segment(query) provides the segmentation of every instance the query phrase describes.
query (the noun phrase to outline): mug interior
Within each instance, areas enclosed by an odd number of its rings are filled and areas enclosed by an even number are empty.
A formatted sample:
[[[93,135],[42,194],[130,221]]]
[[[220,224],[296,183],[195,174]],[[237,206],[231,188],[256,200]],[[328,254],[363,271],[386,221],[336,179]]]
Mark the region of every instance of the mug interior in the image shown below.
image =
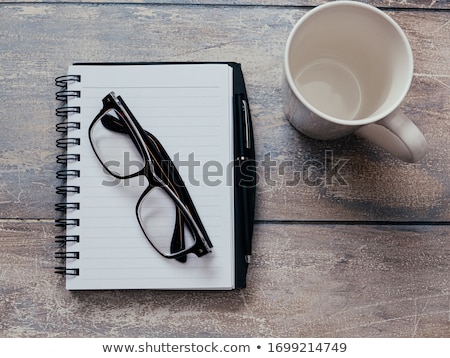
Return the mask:
[[[285,60],[286,74],[289,84],[298,98],[312,110],[323,117],[336,121],[360,121],[368,122],[380,119],[392,112],[402,101],[410,86],[413,70],[412,52],[405,34],[392,19],[374,7],[360,3],[344,1],[320,6],[304,16],[293,29],[288,40]]]

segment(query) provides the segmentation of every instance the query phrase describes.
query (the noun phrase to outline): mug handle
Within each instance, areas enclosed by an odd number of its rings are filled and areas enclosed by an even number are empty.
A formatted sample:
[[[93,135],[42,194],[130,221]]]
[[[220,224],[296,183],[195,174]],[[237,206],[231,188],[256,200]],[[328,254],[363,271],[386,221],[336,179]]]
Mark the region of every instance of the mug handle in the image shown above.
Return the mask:
[[[367,139],[403,160],[411,163],[419,161],[428,152],[428,145],[426,140],[422,133],[410,119],[398,109],[386,117],[374,123],[363,126],[354,133]]]

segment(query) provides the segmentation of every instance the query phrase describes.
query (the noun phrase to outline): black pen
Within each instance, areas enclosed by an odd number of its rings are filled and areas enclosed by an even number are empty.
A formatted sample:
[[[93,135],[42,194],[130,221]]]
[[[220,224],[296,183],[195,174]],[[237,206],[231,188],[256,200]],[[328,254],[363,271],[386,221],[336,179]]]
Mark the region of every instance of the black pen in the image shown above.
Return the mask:
[[[238,126],[237,130],[238,138],[238,143],[237,156],[236,160],[238,164],[239,172],[236,177],[239,181],[234,185],[238,185],[240,190],[241,203],[241,221],[243,233],[244,247],[244,255],[246,263],[250,263],[251,255],[251,246],[252,236],[250,232],[249,201],[249,196],[243,181],[243,172],[249,158],[247,151],[251,148],[250,139],[249,116],[247,103],[242,94],[237,94],[237,106]]]

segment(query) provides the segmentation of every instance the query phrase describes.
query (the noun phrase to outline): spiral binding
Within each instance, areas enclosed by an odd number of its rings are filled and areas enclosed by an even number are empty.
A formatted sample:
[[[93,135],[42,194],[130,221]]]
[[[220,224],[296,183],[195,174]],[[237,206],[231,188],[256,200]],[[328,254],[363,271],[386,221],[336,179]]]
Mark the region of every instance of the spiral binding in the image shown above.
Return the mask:
[[[66,202],[62,203],[59,203],[55,204],[55,210],[60,211],[75,210],[79,210],[80,208],[80,203],[72,202]]]
[[[56,141],[56,146],[60,148],[68,148],[69,146],[76,145],[80,145],[80,138],[61,138]]]
[[[58,194],[65,195],[69,193],[73,193],[77,194],[80,193],[80,187],[76,186],[69,186],[63,185],[65,186],[58,186],[56,189],[56,193]]]
[[[60,170],[56,172],[56,175],[57,179],[66,179],[74,177],[80,177],[80,171],[78,170]]]
[[[80,160],[80,155],[78,154],[60,154],[62,155],[57,155],[57,163],[60,164],[66,164],[69,162],[79,162]]]
[[[70,242],[79,242],[79,235],[59,235],[55,237],[55,242],[58,243],[65,245],[65,243]]]
[[[66,275],[71,275],[78,276],[79,274],[79,269],[77,268],[56,267],[55,267],[55,273],[60,274],[65,276]]]
[[[59,227],[63,227],[65,228],[71,226],[79,226],[80,224],[80,220],[78,219],[73,219],[61,218],[55,220],[55,225]]]
[[[56,131],[65,136],[56,140],[56,147],[66,149],[70,147],[80,145],[80,139],[73,136],[68,136],[69,133],[80,129],[80,122],[68,121],[68,114],[80,113],[80,107],[67,105],[67,100],[71,98],[80,98],[81,94],[80,91],[67,90],[68,83],[81,82],[81,76],[77,75],[58,76],[55,80],[55,85],[61,88],[56,93],[56,100],[64,103],[62,106],[56,109],[56,116],[64,120],[56,125]],[[80,274],[79,268],[69,268],[65,266],[66,260],[77,260],[80,256],[79,251],[65,251],[66,243],[76,243],[80,241],[79,235],[71,235],[63,234],[55,236],[55,242],[60,245],[60,250],[55,252],[55,258],[63,261],[63,266],[59,266],[55,267],[55,273],[63,275],[76,276]],[[65,181],[70,178],[80,177],[80,170],[67,169],[67,164],[80,161],[80,154],[64,153],[56,156],[56,162],[64,166],[64,169],[56,171],[56,178]],[[80,203],[63,201],[54,205],[57,212],[65,213],[69,210],[80,210]],[[79,186],[67,185],[63,184],[56,188],[56,193],[66,197],[70,193],[77,194],[81,192]],[[80,225],[80,219],[70,219],[63,217],[55,220],[55,226],[65,228]]]
[[[65,107],[60,107],[56,109],[56,114],[58,117],[62,117],[66,118],[69,113],[80,113],[80,107],[63,106]]]
[[[70,91],[66,89],[63,89],[63,90],[56,92],[56,99],[60,101],[65,101],[69,98],[71,97],[76,98],[80,98],[80,91]]]
[[[55,258],[68,259],[69,258],[75,259],[79,259],[79,252],[72,252],[63,251],[59,252],[56,252],[55,254]]]
[[[65,121],[67,122],[62,122],[57,124],[56,127],[56,131],[62,133],[67,133],[71,130],[76,130],[80,129],[80,123],[78,122],[69,122]]]
[[[61,87],[65,89],[67,88],[67,83],[72,82],[80,82],[81,80],[81,76],[79,75],[62,75],[64,76],[57,77],[55,80],[55,82],[56,86]]]

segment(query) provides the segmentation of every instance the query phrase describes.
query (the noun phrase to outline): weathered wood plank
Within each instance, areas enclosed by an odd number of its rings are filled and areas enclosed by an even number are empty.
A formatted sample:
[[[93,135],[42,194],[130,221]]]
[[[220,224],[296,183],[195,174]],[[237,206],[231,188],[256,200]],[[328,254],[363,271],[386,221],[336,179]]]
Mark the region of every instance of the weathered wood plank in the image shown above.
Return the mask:
[[[55,230],[51,223],[19,223],[3,222],[0,228],[0,337],[449,337],[450,264],[449,227],[445,226],[271,225],[256,225],[253,263],[250,268],[247,289],[232,292],[126,291],[69,292],[64,289],[63,279],[53,273],[55,245],[53,241]]]
[[[56,229],[51,220],[0,220],[0,337],[127,337],[134,336],[215,337],[257,336],[268,337],[449,337],[450,231],[449,225],[298,225],[284,221],[323,220],[364,221],[379,220],[449,222],[450,174],[448,140],[450,133],[449,109],[450,87],[450,29],[447,11],[390,11],[410,38],[415,58],[415,75],[411,90],[402,108],[422,129],[430,142],[431,152],[422,162],[412,165],[403,164],[361,140],[350,137],[327,143],[307,139],[296,132],[283,117],[280,93],[282,51],[288,32],[309,6],[324,2],[318,0],[216,1],[213,6],[183,6],[176,0],[160,1],[161,5],[131,3],[102,5],[45,3],[13,4],[3,1],[0,13],[0,181],[0,218],[25,218],[52,219],[55,187],[55,121],[54,78],[64,73],[70,63],[78,61],[205,61],[228,60],[242,62],[249,91],[256,135],[258,160],[261,164],[268,152],[275,163],[266,178],[263,165],[259,167],[258,206],[253,263],[250,269],[247,289],[235,292],[176,292],[150,291],[66,292],[62,278],[53,274]],[[447,0],[373,0],[367,2],[384,7],[449,9]],[[303,175],[305,167],[312,169],[312,177],[298,179],[293,172]],[[184,4],[206,4],[206,0],[184,0]]]
[[[254,269],[268,279],[277,277],[278,281],[273,290],[263,290],[269,302],[272,293],[272,305],[276,307],[275,289],[284,288],[283,304],[290,300],[290,306],[301,311],[278,318],[289,320],[297,336],[423,336],[449,336],[450,326],[445,316],[448,311],[448,284],[450,277],[447,269],[437,269],[442,265],[447,266],[450,253],[447,247],[448,227],[337,226],[313,226],[270,226],[258,227],[257,262],[263,264],[265,268]]]
[[[188,5],[206,5],[247,6],[251,5],[256,6],[285,6],[296,7],[315,6],[336,0],[213,0],[153,0],[151,4],[177,5],[181,6]],[[370,4],[374,6],[386,8],[415,9],[450,9],[450,3],[446,0],[358,0],[361,2]],[[113,4],[118,3],[123,4],[124,0],[69,0],[64,3],[106,3]],[[144,4],[150,2],[145,0],[130,0],[125,3],[134,4]],[[13,3],[22,2],[18,0],[4,0],[3,3]],[[45,0],[45,2],[54,3],[61,3],[61,0]],[[44,2],[44,0],[38,0],[30,2]]]
[[[47,4],[4,4],[0,13],[0,59],[2,66],[0,73],[1,102],[0,113],[1,168],[0,217],[52,218],[53,205],[59,198],[54,194],[56,165],[53,160],[58,152],[54,145],[58,136],[53,129],[56,122],[53,79],[66,71],[68,64],[78,61],[235,61],[242,63],[248,87],[254,123],[259,174],[257,218],[261,220],[419,220],[433,221],[449,220],[450,173],[448,139],[450,132],[449,110],[450,62],[449,46],[450,28],[447,12],[389,11],[404,29],[411,41],[416,65],[413,85],[402,108],[424,132],[430,143],[431,151],[423,161],[415,165],[403,164],[361,140],[351,137],[332,142],[320,142],[307,139],[296,132],[283,117],[280,91],[283,49],[288,34],[294,23],[306,13],[307,9],[271,7],[197,6],[193,7],[128,5]],[[296,184],[292,172],[303,174],[304,168],[315,164],[312,180],[320,179],[311,185],[302,178]],[[339,160],[348,160],[339,173],[348,185],[340,185],[332,168]],[[262,164],[268,152],[275,165],[269,171],[272,182],[267,181]],[[293,180],[295,185],[286,185]]]

